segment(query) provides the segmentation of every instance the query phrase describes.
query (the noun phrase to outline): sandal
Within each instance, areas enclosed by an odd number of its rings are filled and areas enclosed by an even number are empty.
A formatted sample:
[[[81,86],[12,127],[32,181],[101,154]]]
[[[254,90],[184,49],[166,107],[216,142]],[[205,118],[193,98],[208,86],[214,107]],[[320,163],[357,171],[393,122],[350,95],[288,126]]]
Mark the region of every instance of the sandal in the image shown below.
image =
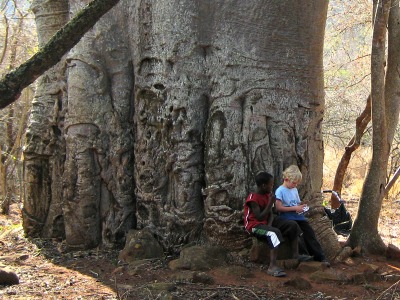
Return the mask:
[[[267,274],[275,277],[284,277],[288,275],[284,272],[285,271],[281,269],[271,270],[268,269],[267,272]]]

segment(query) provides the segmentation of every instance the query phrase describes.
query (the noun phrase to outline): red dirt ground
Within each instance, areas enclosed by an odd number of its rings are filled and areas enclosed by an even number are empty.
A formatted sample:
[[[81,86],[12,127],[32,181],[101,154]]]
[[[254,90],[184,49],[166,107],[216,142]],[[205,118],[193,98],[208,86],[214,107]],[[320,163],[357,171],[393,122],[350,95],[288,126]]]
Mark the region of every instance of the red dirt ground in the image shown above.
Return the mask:
[[[400,299],[400,262],[376,256],[360,257],[351,258],[355,264],[335,263],[330,269],[334,271],[341,271],[348,275],[364,272],[366,263],[379,267],[375,274],[379,281],[356,283],[316,283],[310,280],[307,272],[295,270],[287,270],[288,276],[284,278],[275,278],[268,275],[264,266],[232,259],[232,264],[226,268],[213,269],[205,272],[214,278],[214,283],[208,284],[192,283],[176,279],[181,271],[171,271],[168,267],[168,262],[176,257],[166,257],[162,259],[145,261],[136,270],[118,263],[118,251],[106,251],[96,250],[76,252],[63,252],[63,244],[52,240],[24,239],[17,206],[13,205],[10,217],[0,215],[0,268],[14,271],[18,276],[21,284],[10,286],[0,286],[0,299],[343,299]],[[304,290],[286,285],[289,280],[303,278],[311,283],[311,288]],[[149,286],[155,283],[169,283],[171,291],[169,294],[160,294]],[[242,270],[248,270],[247,275],[232,271],[233,264],[241,265]]]

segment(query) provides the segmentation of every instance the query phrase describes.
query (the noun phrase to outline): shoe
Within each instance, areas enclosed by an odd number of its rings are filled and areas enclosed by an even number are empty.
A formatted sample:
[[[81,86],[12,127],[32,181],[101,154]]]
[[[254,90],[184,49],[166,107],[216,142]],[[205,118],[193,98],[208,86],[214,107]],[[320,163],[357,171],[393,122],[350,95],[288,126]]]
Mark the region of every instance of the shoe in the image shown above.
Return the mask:
[[[269,270],[268,268],[267,273],[268,274],[275,277],[284,277],[288,275],[281,269],[279,268],[275,270]]]
[[[297,258],[299,262],[303,262],[312,261],[313,259],[313,257],[308,255],[299,255]]]
[[[321,265],[325,267],[330,267],[331,266],[328,260],[325,259],[321,261]]]

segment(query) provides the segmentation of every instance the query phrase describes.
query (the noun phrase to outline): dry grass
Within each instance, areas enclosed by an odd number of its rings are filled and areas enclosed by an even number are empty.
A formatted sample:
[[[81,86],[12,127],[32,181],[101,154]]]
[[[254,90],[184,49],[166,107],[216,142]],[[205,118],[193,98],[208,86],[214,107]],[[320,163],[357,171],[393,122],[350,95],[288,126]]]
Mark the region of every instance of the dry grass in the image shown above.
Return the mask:
[[[362,186],[367,170],[369,161],[371,157],[371,150],[368,148],[361,148],[356,151],[353,154],[344,179],[342,193],[349,195],[360,195],[361,193]],[[325,154],[323,170],[323,188],[329,189],[333,186],[333,182],[338,164],[343,154],[344,149],[338,149],[325,145],[325,149],[324,154]]]

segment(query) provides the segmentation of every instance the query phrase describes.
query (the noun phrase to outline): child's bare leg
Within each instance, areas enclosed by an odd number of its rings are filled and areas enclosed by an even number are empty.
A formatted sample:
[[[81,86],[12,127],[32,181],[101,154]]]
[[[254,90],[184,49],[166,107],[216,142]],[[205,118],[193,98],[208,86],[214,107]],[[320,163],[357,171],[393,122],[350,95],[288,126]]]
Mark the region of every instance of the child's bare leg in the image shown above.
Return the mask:
[[[276,269],[277,265],[276,267],[276,262],[278,254],[278,248],[275,248],[270,250],[270,260],[269,269]]]
[[[277,266],[276,262],[278,254],[278,248],[275,248],[270,250],[270,262],[269,267],[267,273],[270,275],[277,277],[282,277],[286,276],[286,274],[283,269],[282,269],[278,266]]]

